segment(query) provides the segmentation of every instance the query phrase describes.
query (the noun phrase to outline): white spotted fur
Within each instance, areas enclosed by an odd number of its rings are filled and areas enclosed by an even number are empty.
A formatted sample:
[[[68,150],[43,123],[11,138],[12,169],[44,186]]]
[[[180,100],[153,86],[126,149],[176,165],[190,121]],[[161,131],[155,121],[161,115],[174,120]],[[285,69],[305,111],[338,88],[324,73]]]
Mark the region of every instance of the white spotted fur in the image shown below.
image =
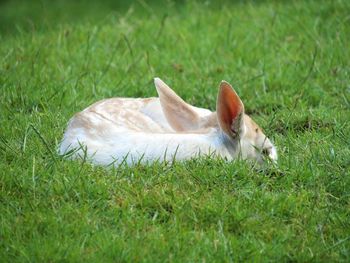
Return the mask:
[[[85,158],[92,163],[102,165],[119,164],[123,162],[133,164],[140,161],[144,163],[158,161],[184,160],[204,155],[212,154],[230,160],[240,157],[261,162],[263,158],[262,152],[264,148],[272,162],[277,160],[277,153],[275,148],[267,137],[262,133],[260,128],[244,113],[244,108],[238,96],[226,82],[221,83],[218,98],[218,114],[209,110],[192,106],[185,102],[160,79],[156,77],[155,82],[159,98],[113,98],[100,101],[77,113],[69,122],[59,149],[60,154],[66,154],[72,158]],[[227,109],[225,103],[231,105],[229,111],[236,114],[238,109],[239,116],[235,116],[229,123],[221,120],[219,116],[229,116],[221,113]],[[227,102],[223,92],[228,92],[235,102],[233,106]]]

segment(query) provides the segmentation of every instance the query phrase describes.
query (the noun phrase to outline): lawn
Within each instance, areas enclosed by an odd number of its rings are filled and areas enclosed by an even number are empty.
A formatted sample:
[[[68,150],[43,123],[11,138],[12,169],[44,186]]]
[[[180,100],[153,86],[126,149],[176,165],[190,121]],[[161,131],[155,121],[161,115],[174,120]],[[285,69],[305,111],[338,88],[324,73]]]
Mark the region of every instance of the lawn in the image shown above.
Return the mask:
[[[0,257],[2,262],[231,262],[243,261],[324,262],[350,261],[350,1],[143,1],[26,1],[0,1]],[[99,99],[118,96],[137,97],[157,96],[152,80],[156,75],[164,80],[189,103],[214,110],[218,85],[223,78],[233,85],[243,100],[246,110],[261,126],[278,148],[279,161],[277,166],[256,167],[243,161],[228,162],[218,159],[205,158],[165,165],[161,163],[109,168],[94,166],[82,161],[68,161],[56,153],[68,120],[71,116]]]

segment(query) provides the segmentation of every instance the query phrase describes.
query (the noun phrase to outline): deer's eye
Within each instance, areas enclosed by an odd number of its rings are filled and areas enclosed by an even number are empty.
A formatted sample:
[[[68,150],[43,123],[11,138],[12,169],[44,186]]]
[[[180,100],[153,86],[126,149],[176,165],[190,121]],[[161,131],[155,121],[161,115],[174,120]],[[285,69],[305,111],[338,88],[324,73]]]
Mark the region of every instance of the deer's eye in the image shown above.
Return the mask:
[[[266,156],[268,156],[270,153],[270,149],[266,148],[265,148],[262,150],[262,154]]]

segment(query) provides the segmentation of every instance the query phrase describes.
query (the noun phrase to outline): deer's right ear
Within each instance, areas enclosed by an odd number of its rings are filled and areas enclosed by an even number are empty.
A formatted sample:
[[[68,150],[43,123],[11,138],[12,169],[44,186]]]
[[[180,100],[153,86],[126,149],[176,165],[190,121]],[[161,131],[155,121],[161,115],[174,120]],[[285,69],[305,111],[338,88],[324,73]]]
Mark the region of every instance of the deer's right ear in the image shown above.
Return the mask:
[[[170,126],[176,131],[185,131],[194,130],[198,128],[200,117],[193,109],[189,104],[188,104],[160,79],[155,77],[154,81],[157,91],[162,109],[165,116]]]
[[[245,131],[244,118],[244,106],[242,102],[237,94],[233,89],[229,83],[222,81],[220,85],[217,101],[217,116],[220,127],[225,133],[231,137],[235,138],[243,135]]]

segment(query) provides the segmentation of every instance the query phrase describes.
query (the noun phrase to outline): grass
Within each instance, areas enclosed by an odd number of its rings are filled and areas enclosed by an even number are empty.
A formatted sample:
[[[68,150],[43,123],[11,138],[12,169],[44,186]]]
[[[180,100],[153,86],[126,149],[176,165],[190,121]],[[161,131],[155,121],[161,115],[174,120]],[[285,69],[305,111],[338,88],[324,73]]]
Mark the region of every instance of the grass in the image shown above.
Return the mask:
[[[143,261],[149,262],[314,261],[349,261],[350,255],[350,53],[350,5],[348,1],[224,2],[202,2],[181,1],[151,2],[105,1],[99,4],[88,1],[13,1],[0,2],[0,258],[5,262]],[[73,114],[99,99],[116,96],[144,97],[157,95],[151,79],[158,75],[167,82],[187,101],[195,105],[214,109],[218,84],[223,79],[232,83],[244,101],[247,112],[260,124],[278,147],[280,160],[277,167],[260,170],[240,161],[230,163],[205,158],[167,166],[161,165],[110,168],[94,167],[84,162],[63,160],[56,151],[68,120]]]

